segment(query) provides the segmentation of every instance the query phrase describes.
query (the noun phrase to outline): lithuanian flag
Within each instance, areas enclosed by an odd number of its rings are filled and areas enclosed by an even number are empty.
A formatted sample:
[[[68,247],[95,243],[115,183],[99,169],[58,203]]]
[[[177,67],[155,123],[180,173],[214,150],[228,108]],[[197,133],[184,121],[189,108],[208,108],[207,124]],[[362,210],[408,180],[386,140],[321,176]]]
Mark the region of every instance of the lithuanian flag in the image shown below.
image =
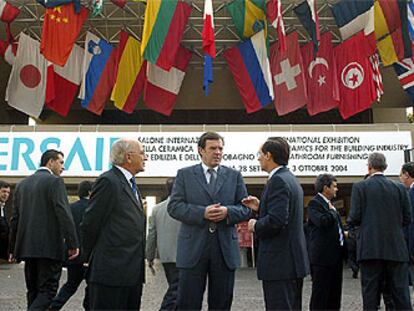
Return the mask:
[[[184,30],[191,12],[191,6],[183,1],[171,0],[153,0],[147,1],[143,31],[141,50],[143,57],[150,62],[167,71],[173,66],[175,59],[183,34]]]
[[[246,39],[263,29],[264,29],[267,34],[266,7],[266,0],[234,0],[226,6],[228,10],[236,27],[237,33],[242,39]]]

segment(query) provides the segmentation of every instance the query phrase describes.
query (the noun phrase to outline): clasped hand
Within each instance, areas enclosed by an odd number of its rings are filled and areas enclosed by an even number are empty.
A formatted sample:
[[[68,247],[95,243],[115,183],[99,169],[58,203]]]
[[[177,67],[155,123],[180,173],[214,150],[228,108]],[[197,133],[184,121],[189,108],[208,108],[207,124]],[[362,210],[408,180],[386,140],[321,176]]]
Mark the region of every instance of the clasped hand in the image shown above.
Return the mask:
[[[215,203],[217,204],[214,204],[207,206],[205,210],[204,217],[205,219],[213,222],[217,222],[221,221],[227,217],[227,207],[223,206],[222,207],[220,203]]]

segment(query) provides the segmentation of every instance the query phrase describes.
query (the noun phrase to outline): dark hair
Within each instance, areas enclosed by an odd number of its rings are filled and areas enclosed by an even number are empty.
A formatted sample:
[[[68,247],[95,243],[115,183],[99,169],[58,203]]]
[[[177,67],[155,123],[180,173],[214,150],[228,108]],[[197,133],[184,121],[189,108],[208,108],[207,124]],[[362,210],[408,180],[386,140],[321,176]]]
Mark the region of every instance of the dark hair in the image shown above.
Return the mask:
[[[41,167],[45,167],[49,161],[50,160],[57,160],[59,155],[63,156],[64,158],[64,154],[60,151],[55,150],[53,149],[49,149],[42,154],[40,164]]]
[[[336,177],[334,175],[330,174],[321,174],[317,176],[314,186],[315,186],[315,191],[319,193],[322,193],[325,186],[329,188],[332,184],[332,183],[337,181]]]
[[[372,153],[371,153],[368,158],[368,164],[373,168],[376,170],[384,172],[388,166],[386,162],[386,158],[385,158],[384,154],[376,152]]]
[[[170,194],[171,195],[172,190],[175,180],[175,178],[173,177],[169,177],[171,178],[167,178],[166,183],[166,189],[169,197]]]
[[[79,198],[83,198],[87,197],[92,189],[93,183],[94,182],[88,181],[82,181],[78,186],[78,194]]]
[[[403,173],[407,173],[411,178],[414,178],[414,162],[408,162],[404,164],[403,165],[401,169],[401,170]],[[0,187],[1,189],[1,185]]]
[[[10,184],[2,180],[0,180],[0,189],[6,188],[10,188],[11,187]]]
[[[204,132],[200,137],[198,141],[198,147],[204,149],[206,145],[206,141],[209,140],[221,140],[223,143],[224,145],[224,139],[222,136],[215,132]]]
[[[262,147],[261,150],[265,155],[267,152],[270,152],[272,156],[273,161],[279,165],[287,165],[289,160],[290,152],[290,147],[288,143],[284,138],[280,137],[269,137]]]

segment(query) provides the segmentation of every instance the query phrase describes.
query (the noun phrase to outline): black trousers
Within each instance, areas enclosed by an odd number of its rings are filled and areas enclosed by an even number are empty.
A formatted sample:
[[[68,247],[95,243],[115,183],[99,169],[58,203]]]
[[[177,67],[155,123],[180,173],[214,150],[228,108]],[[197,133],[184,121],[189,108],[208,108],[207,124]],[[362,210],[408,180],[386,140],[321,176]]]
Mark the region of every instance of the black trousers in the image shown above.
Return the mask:
[[[203,296],[206,286],[208,276],[208,310],[230,310],[231,308],[233,297],[234,279],[235,271],[228,268],[224,260],[219,244],[217,232],[209,234],[209,239],[199,262],[192,268],[186,269],[180,268],[178,296],[177,299],[177,310],[201,310],[202,306]]]
[[[90,310],[110,310],[114,311],[119,310],[133,310],[135,311],[140,310],[142,290],[142,284],[134,286],[121,287],[109,286],[93,283],[88,283],[89,293],[89,304]]]
[[[28,310],[32,311],[36,310],[43,311],[48,308],[57,291],[62,268],[62,263],[59,261],[43,258],[29,258],[24,260],[25,262],[24,271],[27,290],[27,300]]]
[[[392,301],[394,305],[395,310],[412,310],[408,282],[408,263],[382,260],[364,260],[360,262],[361,279],[363,302],[363,310],[377,310],[379,303],[378,299],[380,296],[384,280],[390,292]]]
[[[67,280],[65,284],[61,287],[58,293],[51,303],[50,308],[52,310],[60,310],[64,305],[77,290],[79,286],[85,277],[86,267],[80,264],[67,265]],[[89,310],[89,304],[88,289],[86,286],[85,291],[85,296],[83,302],[83,306],[85,310]]]
[[[312,282],[312,291],[310,303],[310,310],[340,310],[341,303],[342,285],[342,281],[343,265],[341,260],[337,265],[331,266],[323,266],[313,265],[311,266]]]
[[[168,284],[168,288],[165,294],[161,305],[160,310],[175,310],[176,306],[177,295],[179,278],[179,271],[175,263],[163,263],[163,266],[165,274]]]
[[[302,297],[303,279],[294,279],[290,280],[270,281],[262,281],[263,290],[264,294],[265,306],[266,310],[302,310]]]

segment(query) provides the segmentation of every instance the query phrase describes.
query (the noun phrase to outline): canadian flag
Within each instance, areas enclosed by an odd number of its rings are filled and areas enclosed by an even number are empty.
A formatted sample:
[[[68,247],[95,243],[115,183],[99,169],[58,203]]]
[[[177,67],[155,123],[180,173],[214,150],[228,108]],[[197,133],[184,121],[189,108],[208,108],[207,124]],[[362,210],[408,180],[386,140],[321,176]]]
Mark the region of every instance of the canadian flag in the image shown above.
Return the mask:
[[[20,13],[20,9],[10,4],[4,0],[0,0],[0,20],[3,22],[7,23],[11,23]]]
[[[45,104],[48,108],[63,116],[67,116],[75,96],[78,92],[78,88],[81,83],[82,77],[82,69],[84,54],[84,49],[75,44],[66,63],[63,67],[56,65],[53,66],[53,71],[48,73],[53,76],[48,76],[47,94]]]
[[[25,34],[21,32],[18,44],[19,47],[17,51],[16,57],[9,79],[6,91],[6,96],[5,98],[10,106],[33,117],[38,118],[42,110],[45,100],[47,69],[48,64],[44,57],[40,53],[40,42],[36,41]]]

